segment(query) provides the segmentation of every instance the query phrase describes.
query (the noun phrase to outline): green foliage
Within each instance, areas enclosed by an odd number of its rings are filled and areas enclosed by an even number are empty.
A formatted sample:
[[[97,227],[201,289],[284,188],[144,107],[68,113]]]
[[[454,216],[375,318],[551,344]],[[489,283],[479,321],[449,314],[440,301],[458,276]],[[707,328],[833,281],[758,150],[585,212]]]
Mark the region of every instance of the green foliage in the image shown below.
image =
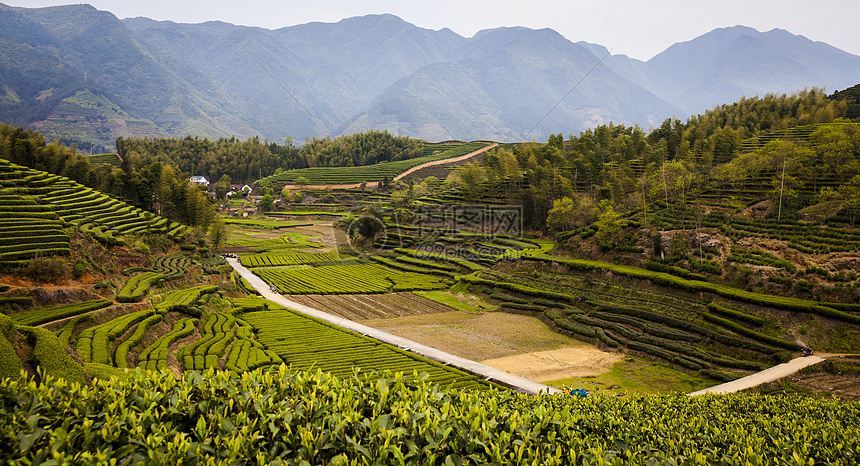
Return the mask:
[[[690,271],[680,267],[667,265],[651,258],[644,264],[646,269],[662,272],[688,279],[707,280],[707,277],[690,272]]]
[[[243,254],[240,258],[240,262],[243,266],[248,267],[283,266],[292,265],[310,264],[320,262],[338,261],[352,258],[351,256],[347,256],[336,253],[313,253],[292,252],[288,253]]]
[[[200,332],[201,338],[195,342],[185,347],[180,350],[186,371],[193,370],[201,371],[210,368],[215,369],[219,368],[218,360],[225,354],[225,349],[235,338],[235,329],[237,321],[233,315],[222,313],[214,313],[207,318]]]
[[[484,270],[486,267],[476,263],[456,256],[430,252],[424,251],[419,251],[401,248],[396,248],[395,252],[411,257],[454,264],[463,267],[472,272]]]
[[[410,261],[401,259],[412,259],[405,256],[399,256],[395,259],[382,256],[375,256],[369,256],[369,259],[382,265],[388,268],[400,271],[421,274],[441,275],[446,277],[455,278],[457,273],[435,267],[430,267],[423,265],[412,265]],[[441,264],[434,263],[434,265],[440,265],[445,266]]]
[[[158,304],[154,306],[156,311],[162,315],[168,312],[180,312],[195,317],[201,317],[201,311],[193,307],[204,295],[216,293],[219,288],[213,285],[202,285],[196,287],[179,290],[170,293]]]
[[[113,302],[106,299],[102,299],[48,308],[38,309],[14,314],[10,317],[19,325],[36,326],[49,322],[85,313],[110,306]]]
[[[84,369],[66,353],[65,349],[55,335],[46,329],[35,327],[17,326],[16,330],[23,335],[33,347],[33,358],[36,366],[38,366],[42,374],[51,377],[63,379],[68,383],[86,384],[86,375]]]
[[[271,303],[267,303],[268,310],[244,312],[241,319],[252,326],[258,342],[274,353],[294,369],[318,369],[338,375],[349,376],[357,368],[366,373],[390,370],[402,371],[408,374],[415,372],[427,372],[430,381],[443,385],[451,385],[458,388],[471,388],[486,389],[489,383],[478,377],[394,347],[382,344],[378,341]]]
[[[362,265],[349,265],[327,266],[304,269],[255,268],[253,272],[268,283],[274,285],[280,293],[293,294],[340,294],[383,293],[395,291],[433,290],[447,288],[440,278],[413,273],[394,271],[376,264],[364,264]]]
[[[703,313],[702,317],[709,321],[734,332],[740,334],[753,338],[771,345],[791,350],[799,350],[800,346],[796,343],[783,340],[748,329],[734,322],[709,313]]]
[[[20,307],[26,307],[31,305],[34,299],[30,297],[14,297],[4,296],[0,298],[0,306],[5,307],[11,307],[15,308]]]
[[[189,318],[185,318],[175,322],[171,331],[159,338],[141,352],[138,356],[138,367],[146,370],[155,371],[162,371],[167,370],[167,361],[169,354],[169,347],[177,340],[186,337],[194,332],[197,319]]]
[[[510,303],[514,303],[525,304],[529,303],[529,300],[522,298],[517,297],[504,293],[496,292],[489,295],[490,298]]]
[[[93,318],[93,313],[88,313],[79,315],[70,319],[60,330],[56,332],[61,344],[65,347],[70,345],[72,338],[75,334],[76,328],[81,322],[90,322]]]
[[[595,329],[572,322],[556,311],[550,310],[545,310],[545,315],[551,319],[557,326],[565,330],[587,337],[593,338],[599,336]],[[602,329],[598,329],[603,336],[602,341],[605,339],[605,334]],[[617,348],[617,343],[614,344]]]
[[[23,366],[19,357],[9,340],[4,337],[0,337],[0,381],[8,377],[18,377]]]
[[[61,463],[94,463],[98,460],[136,463],[156,457],[165,463],[208,462],[273,464],[287,456],[294,464],[447,464],[470,463],[570,465],[587,464],[715,463],[764,464],[851,463],[860,452],[857,403],[796,396],[767,396],[748,394],[694,397],[683,395],[608,397],[531,397],[513,392],[444,390],[418,377],[353,375],[343,379],[319,373],[292,373],[285,368],[237,375],[230,372],[185,375],[180,381],[167,372],[156,376],[138,373],[128,379],[94,380],[92,389],[83,391],[49,378],[42,385],[13,380],[0,395],[5,409],[0,417],[3,442],[20,448],[0,450],[2,462],[34,462],[49,456]],[[114,421],[137,406],[149,407],[121,426]]]
[[[146,294],[150,288],[160,280],[165,280],[167,276],[158,272],[143,272],[131,278],[117,294],[117,301],[125,303],[136,302],[140,301]]]
[[[732,309],[713,303],[709,303],[706,307],[713,312],[724,316],[733,318],[759,326],[764,325],[765,319]]]
[[[755,250],[747,250],[740,248],[732,248],[731,253],[727,260],[731,262],[742,263],[783,268],[792,273],[796,272],[796,267],[789,261],[781,259],[769,253]]]
[[[108,365],[93,363],[85,363],[84,368],[89,375],[96,379],[109,380],[112,378],[119,378],[123,379],[131,377],[127,369],[116,368]]]
[[[104,164],[91,166],[87,156],[78,154],[76,150],[54,143],[46,145],[43,136],[37,133],[0,125],[0,157],[4,170],[31,167],[15,179],[7,180],[11,185],[45,197],[53,206],[55,211],[68,222],[78,220],[81,226],[90,225],[87,231],[101,241],[113,244],[122,243],[114,234],[151,230],[157,221],[151,214],[143,215],[142,211],[132,211],[126,204],[96,192],[89,194],[93,188],[129,200],[131,204],[151,212],[160,211],[167,219],[206,227],[214,212],[210,198],[195,187],[175,168],[157,161],[146,162],[136,154],[125,157],[120,169]],[[158,203],[157,199],[170,199],[170,202]],[[43,217],[43,214],[33,213],[27,215]],[[20,151],[11,148],[29,148]],[[81,185],[90,185],[86,189]]]
[[[547,226],[551,231],[567,231],[589,225],[598,219],[598,206],[596,206],[592,198],[584,195],[573,194],[573,195],[554,200],[552,208],[548,211]]]
[[[829,303],[822,303],[796,298],[762,294],[722,285],[696,280],[687,280],[664,273],[645,270],[640,268],[588,260],[570,259],[536,255],[527,257],[532,260],[563,263],[574,269],[583,270],[604,269],[616,274],[633,278],[646,279],[656,284],[669,286],[689,291],[700,292],[710,292],[730,299],[734,299],[752,304],[767,306],[788,310],[812,313],[839,320],[855,323],[860,323],[860,317],[828,307]]]
[[[143,339],[148,329],[152,326],[162,321],[163,317],[160,315],[154,315],[145,319],[137,325],[134,333],[121,343],[116,349],[115,356],[116,366],[120,368],[128,368],[127,356],[129,351],[130,350],[138,345]]]
[[[624,219],[622,220],[621,215],[615,211],[612,203],[605,200],[600,203],[601,212],[596,223],[597,229],[595,236],[598,245],[605,249],[614,249],[621,243],[623,236]]]
[[[7,315],[0,314],[0,380],[10,377],[17,377],[22,368],[22,364],[20,358],[7,337],[10,335],[14,328],[14,323]]]
[[[35,252],[58,254],[69,254],[64,250],[69,248],[69,236],[60,231],[65,222],[77,226],[80,231],[92,236],[101,242],[114,245],[124,245],[122,235],[136,233],[169,233],[173,230],[172,238],[182,234],[183,226],[168,224],[168,219],[158,217],[63,177],[53,176],[48,173],[16,165],[0,158],[0,176],[17,194],[11,200],[13,205],[0,207],[0,225],[4,230],[7,245],[17,245],[15,257],[3,252],[0,245],[0,260],[36,257]],[[37,179],[41,181],[38,187],[33,187],[33,182],[26,179]],[[43,219],[34,225],[35,219]],[[28,218],[31,222],[21,222]]]
[[[107,365],[113,365],[113,344],[115,339],[123,334],[137,323],[153,315],[155,311],[149,310],[143,310],[121,316],[105,323],[84,330],[75,340],[75,348],[85,362],[92,362]]]

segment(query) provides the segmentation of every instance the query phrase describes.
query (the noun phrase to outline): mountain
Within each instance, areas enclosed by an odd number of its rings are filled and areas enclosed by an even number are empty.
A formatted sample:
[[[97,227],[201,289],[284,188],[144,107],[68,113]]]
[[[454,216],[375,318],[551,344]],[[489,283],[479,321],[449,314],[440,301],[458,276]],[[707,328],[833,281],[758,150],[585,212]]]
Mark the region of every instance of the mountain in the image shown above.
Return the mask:
[[[646,90],[632,83],[605,67],[596,66],[601,59],[587,48],[570,42],[551,29],[502,28],[480,32],[458,48],[451,61],[426,66],[388,88],[363,112],[346,125],[345,132],[350,133],[377,127],[430,140],[485,138],[504,141],[543,140],[550,134],[564,130],[576,132],[605,122],[655,124],[677,109]]]
[[[220,108],[212,95],[200,92],[201,86],[188,83],[157,61],[126,26],[113,15],[86,5],[76,5],[35,9],[11,8],[0,4],[0,30],[16,53],[1,53],[0,74],[5,77],[6,96],[17,95],[17,102],[2,108],[2,121],[36,127],[48,136],[70,142],[87,143],[92,147],[112,146],[117,136],[152,136],[172,134],[254,134],[255,131]],[[27,33],[14,33],[13,25],[25,26]],[[46,76],[42,71],[42,67],[50,70]]]
[[[202,74],[212,80],[240,107],[238,111],[244,120],[266,137],[279,141],[287,134],[300,137],[322,136],[339,128],[346,120],[364,109],[375,96],[397,80],[428,64],[441,61],[464,39],[449,30],[433,31],[416,27],[392,15],[373,15],[343,20],[334,24],[312,23],[275,30],[235,26],[224,23],[179,24],[141,19],[125,20],[126,25],[139,36],[149,49],[189,67],[182,72]]]
[[[673,115],[681,118],[748,95],[790,92],[813,86],[841,89],[857,83],[860,72],[860,57],[779,29],[763,33],[741,26],[712,31],[692,41],[676,44],[647,62],[609,53],[602,45],[570,41],[551,29],[503,28],[482,31],[468,39],[448,30],[425,30],[388,14],[348,18],[335,23],[310,23],[273,30],[215,22],[184,24],[140,18],[120,20],[87,4],[34,9],[0,6],[0,121],[40,129],[47,137],[99,151],[111,148],[117,136],[153,136],[263,137],[277,142],[289,134],[294,140],[377,129],[430,140],[456,139],[545,140],[549,133],[575,133],[608,121],[647,127]]]
[[[681,107],[687,115],[700,113],[717,105],[736,101],[743,96],[763,95],[767,93],[789,93],[806,88],[821,87],[833,91],[855,85],[860,79],[860,58],[821,42],[816,42],[780,29],[776,29],[763,33],[749,27],[737,26],[714,30],[691,41],[675,44],[643,64],[642,69],[649,80],[643,84],[659,96]]]

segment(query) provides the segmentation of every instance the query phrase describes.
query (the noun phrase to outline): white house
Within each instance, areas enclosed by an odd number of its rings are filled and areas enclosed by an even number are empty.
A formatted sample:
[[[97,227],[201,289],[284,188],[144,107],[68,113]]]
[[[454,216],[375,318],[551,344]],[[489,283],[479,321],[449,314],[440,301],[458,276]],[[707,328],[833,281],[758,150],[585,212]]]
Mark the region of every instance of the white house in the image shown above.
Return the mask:
[[[208,179],[204,176],[193,176],[190,178],[190,182],[196,184],[201,185],[205,187],[208,187],[210,183]]]

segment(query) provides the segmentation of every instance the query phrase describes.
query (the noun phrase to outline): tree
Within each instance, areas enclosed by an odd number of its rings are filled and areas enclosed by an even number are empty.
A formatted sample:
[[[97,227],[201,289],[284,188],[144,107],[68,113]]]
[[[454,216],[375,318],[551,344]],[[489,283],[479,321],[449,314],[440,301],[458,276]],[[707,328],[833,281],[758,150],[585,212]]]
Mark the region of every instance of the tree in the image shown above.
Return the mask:
[[[600,247],[604,249],[613,249],[619,245],[623,238],[623,228],[625,224],[624,220],[621,218],[621,214],[615,211],[613,204],[608,200],[605,199],[600,202],[600,208],[602,212],[598,217],[596,224],[598,229],[595,235],[595,239]]]
[[[215,190],[215,196],[218,201],[222,201],[225,200],[227,194],[230,190],[231,186],[231,176],[227,174],[223,174],[219,180],[214,184]]]
[[[860,214],[860,175],[855,175],[849,182],[839,186],[835,189],[827,187],[822,188],[821,193],[818,199],[821,202],[826,202],[835,201],[841,206],[843,211],[848,215],[852,224],[854,224]]]
[[[274,199],[272,195],[267,193],[268,194],[263,195],[260,201],[260,209],[263,213],[267,212],[271,210],[274,202]]]
[[[574,194],[571,196],[567,196],[554,200],[552,207],[549,211],[546,222],[548,229],[556,231],[567,231],[593,223],[597,218],[598,208],[591,196],[585,195]]]
[[[464,196],[467,200],[474,200],[477,198],[480,191],[480,185],[485,177],[484,170],[475,161],[467,164],[458,171],[461,189],[462,189]]]
[[[553,205],[548,214],[547,221],[547,226],[550,230],[557,231],[565,231],[573,229],[576,217],[577,207],[573,200],[569,196],[554,200]]]
[[[215,219],[210,226],[209,234],[211,245],[212,243],[213,248],[218,248],[222,246],[226,241],[227,237],[227,232],[226,227],[222,219]]]

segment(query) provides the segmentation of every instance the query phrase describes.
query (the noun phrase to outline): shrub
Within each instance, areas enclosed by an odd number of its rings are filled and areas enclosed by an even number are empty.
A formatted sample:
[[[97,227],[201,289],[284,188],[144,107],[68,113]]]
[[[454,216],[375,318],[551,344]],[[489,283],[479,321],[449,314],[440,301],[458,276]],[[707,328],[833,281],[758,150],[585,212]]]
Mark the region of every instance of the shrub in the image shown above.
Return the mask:
[[[25,275],[35,280],[46,282],[62,279],[68,275],[68,265],[66,261],[55,257],[37,257],[32,259],[24,271]]]
[[[110,306],[113,302],[106,299],[76,303],[50,308],[44,308],[13,314],[11,318],[19,325],[34,326],[40,325],[49,322],[85,313]]]
[[[75,263],[73,271],[73,275],[76,279],[81,277],[84,275],[85,271],[85,264],[83,260],[82,259],[78,259]]]

